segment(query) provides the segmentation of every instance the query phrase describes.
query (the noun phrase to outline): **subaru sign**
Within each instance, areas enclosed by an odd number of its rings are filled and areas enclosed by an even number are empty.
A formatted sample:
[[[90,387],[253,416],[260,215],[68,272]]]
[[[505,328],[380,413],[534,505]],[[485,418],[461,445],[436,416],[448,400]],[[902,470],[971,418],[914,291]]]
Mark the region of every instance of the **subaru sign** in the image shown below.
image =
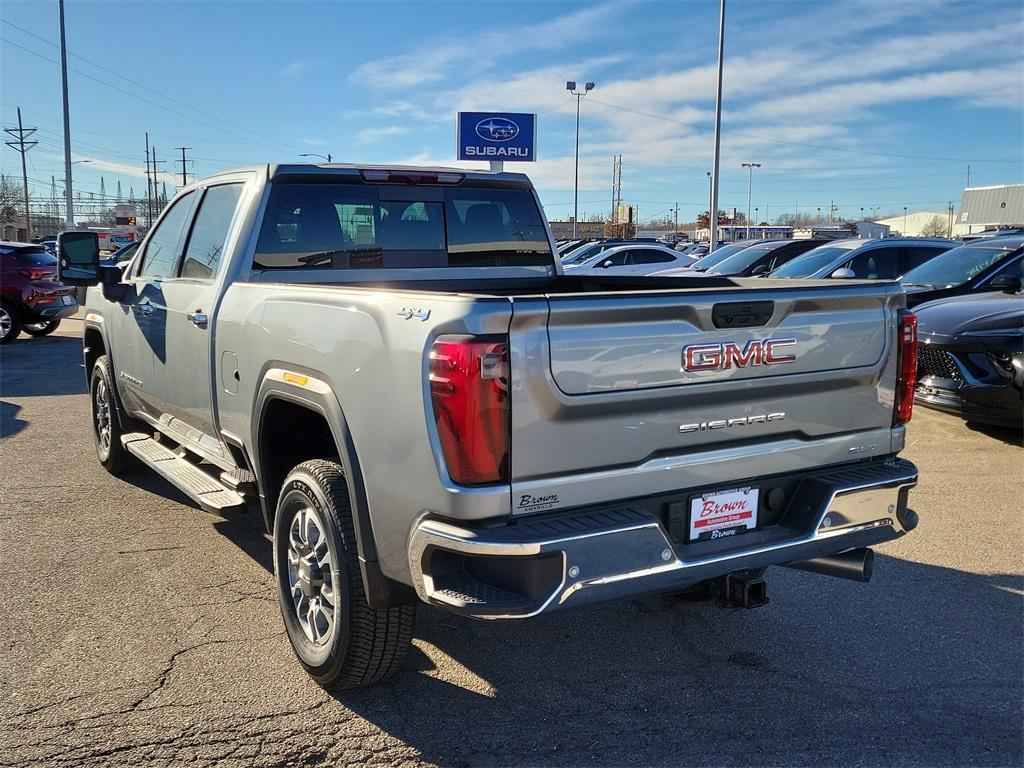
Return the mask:
[[[527,162],[536,160],[536,114],[516,113],[460,112],[458,116],[457,145],[457,156],[459,160],[474,160]]]

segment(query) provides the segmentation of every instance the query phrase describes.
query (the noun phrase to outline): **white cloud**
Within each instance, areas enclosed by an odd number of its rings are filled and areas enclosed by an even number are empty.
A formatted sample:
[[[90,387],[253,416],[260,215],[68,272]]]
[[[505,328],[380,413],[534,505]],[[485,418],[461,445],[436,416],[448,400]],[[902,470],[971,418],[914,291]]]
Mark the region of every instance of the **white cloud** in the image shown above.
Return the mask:
[[[358,131],[355,136],[356,143],[363,144],[375,143],[389,137],[400,136],[410,133],[412,129],[406,126],[393,126],[373,128],[369,128]]]
[[[296,80],[301,78],[317,63],[313,60],[309,59],[300,59],[291,62],[281,70],[281,78],[288,80]]]
[[[119,174],[144,179],[147,175],[145,169],[136,165],[107,160],[93,156],[76,154],[75,161],[88,161],[89,168],[95,170],[108,171]],[[181,178],[167,171],[158,171],[157,176],[157,182],[164,182],[173,187],[177,185]]]

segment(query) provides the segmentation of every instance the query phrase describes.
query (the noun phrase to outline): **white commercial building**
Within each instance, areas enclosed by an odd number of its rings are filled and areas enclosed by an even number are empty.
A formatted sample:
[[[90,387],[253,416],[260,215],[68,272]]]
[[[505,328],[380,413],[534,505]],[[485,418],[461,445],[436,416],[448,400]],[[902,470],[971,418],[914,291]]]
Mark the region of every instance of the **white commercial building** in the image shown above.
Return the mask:
[[[876,224],[887,226],[893,235],[912,236],[910,237],[922,236],[922,232],[937,216],[944,228],[940,236],[949,236],[950,215],[948,211],[910,211],[904,214],[876,220]]]

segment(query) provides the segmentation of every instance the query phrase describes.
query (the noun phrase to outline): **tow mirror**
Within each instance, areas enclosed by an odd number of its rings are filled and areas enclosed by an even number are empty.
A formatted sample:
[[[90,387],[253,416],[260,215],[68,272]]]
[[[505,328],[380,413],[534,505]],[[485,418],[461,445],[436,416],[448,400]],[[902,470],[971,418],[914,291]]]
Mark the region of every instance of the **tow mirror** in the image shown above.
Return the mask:
[[[60,233],[57,240],[58,279],[62,284],[74,286],[86,286],[95,285],[100,282],[100,273],[98,235],[94,232],[69,231]]]
[[[856,276],[853,270],[847,267],[843,267],[836,270],[829,276],[834,279],[848,279],[855,278]]]
[[[1004,274],[996,277],[986,286],[993,291],[1001,291],[1005,293],[1013,294],[1020,292],[1022,287],[1022,283],[1021,278],[1010,274]]]

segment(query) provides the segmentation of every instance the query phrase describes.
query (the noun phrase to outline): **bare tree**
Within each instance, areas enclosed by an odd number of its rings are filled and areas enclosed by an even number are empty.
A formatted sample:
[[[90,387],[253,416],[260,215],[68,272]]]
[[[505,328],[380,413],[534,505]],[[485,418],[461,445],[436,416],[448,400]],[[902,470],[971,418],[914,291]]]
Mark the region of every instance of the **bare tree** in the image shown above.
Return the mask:
[[[922,228],[921,235],[927,237],[945,237],[948,229],[948,221],[941,216],[935,215]]]

